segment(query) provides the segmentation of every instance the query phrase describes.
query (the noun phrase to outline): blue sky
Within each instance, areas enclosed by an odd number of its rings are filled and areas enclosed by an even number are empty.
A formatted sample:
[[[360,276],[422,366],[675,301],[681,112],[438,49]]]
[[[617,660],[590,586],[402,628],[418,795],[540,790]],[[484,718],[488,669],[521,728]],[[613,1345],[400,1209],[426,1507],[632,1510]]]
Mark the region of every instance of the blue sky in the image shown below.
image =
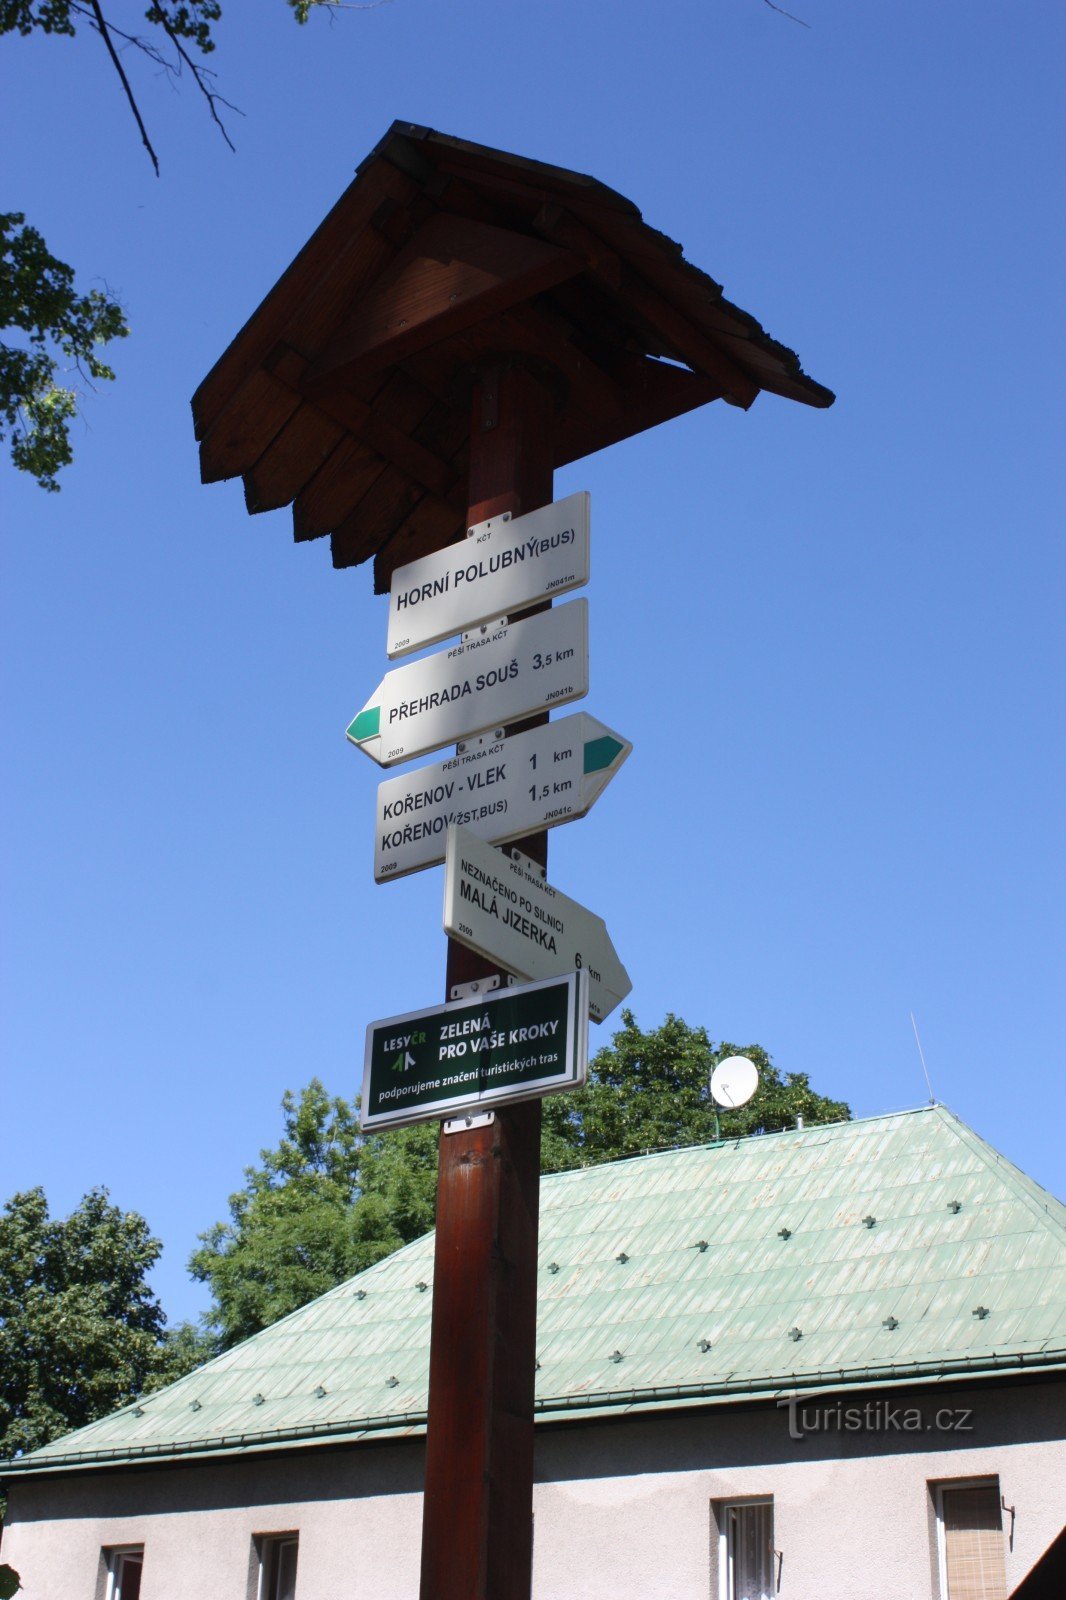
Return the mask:
[[[261,1147],[280,1135],[280,1094],[319,1075],[334,1094],[355,1094],[367,1021],[434,1002],[443,987],[440,869],[379,887],[372,880],[373,765],[344,743],[343,728],[384,673],[385,609],[366,568],[334,573],[326,541],[294,547],[288,510],[249,519],[238,483],[201,487],[188,405],[193,390],[395,117],[587,172],[624,192],[840,398],[827,414],[763,395],[748,414],[715,404],[557,474],[557,494],[592,491],[591,712],[632,739],[635,752],[589,819],[553,833],[551,880],[604,916],[634,983],[630,1004],[645,1027],[673,1011],[740,1045],[753,1041],[863,1116],[923,1102],[926,1091],[908,1014],[916,1013],[936,1095],[1047,1187],[1062,1189],[1063,597],[1061,70],[1066,22],[1058,5],[794,2],[804,29],[755,0],[511,4],[404,0],[295,27],[281,0],[229,3],[215,59],[237,153],[226,150],[188,83],[178,92],[132,63],[163,173],[155,179],[96,40],[5,39],[5,208],[23,209],[86,283],[106,281],[126,305],[134,333],[114,354],[119,380],[87,399],[74,466],[51,497],[3,466],[4,1195],[39,1181],[61,1213],[97,1182],[146,1215],[166,1246],[154,1280],[173,1319],[205,1307],[183,1264]],[[114,20],[133,28],[139,7],[117,4]]]

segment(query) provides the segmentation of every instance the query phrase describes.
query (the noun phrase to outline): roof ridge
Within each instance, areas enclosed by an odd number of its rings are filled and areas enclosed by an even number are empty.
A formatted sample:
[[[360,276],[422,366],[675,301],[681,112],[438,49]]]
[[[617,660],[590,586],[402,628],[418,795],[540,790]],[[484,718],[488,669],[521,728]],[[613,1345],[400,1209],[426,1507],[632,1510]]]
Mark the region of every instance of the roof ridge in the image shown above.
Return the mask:
[[[938,1108],[938,1102],[876,1113],[863,1117],[838,1118],[831,1121],[805,1123],[803,1128],[782,1128],[684,1144],[651,1146],[627,1155],[583,1162],[575,1166],[542,1173],[542,1180],[549,1181],[600,1168],[615,1167],[652,1158],[688,1154],[698,1150],[712,1150],[764,1142],[787,1137],[801,1137],[818,1132],[855,1128],[904,1117],[927,1115]]]
[[[956,1113],[946,1106],[938,1103],[936,1107],[957,1137],[973,1151],[990,1171],[1014,1193],[1039,1220],[1066,1236],[1066,1205],[1006,1157],[972,1128]]]

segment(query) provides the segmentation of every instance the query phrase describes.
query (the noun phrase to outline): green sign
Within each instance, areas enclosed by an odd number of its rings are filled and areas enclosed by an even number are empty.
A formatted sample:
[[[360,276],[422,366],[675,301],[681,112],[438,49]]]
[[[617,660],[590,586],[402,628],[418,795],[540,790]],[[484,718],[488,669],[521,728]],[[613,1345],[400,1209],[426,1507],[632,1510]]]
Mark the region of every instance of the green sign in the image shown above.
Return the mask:
[[[367,1028],[362,1098],[361,1122],[364,1129],[405,1124],[454,1115],[474,1109],[489,1109],[497,1103],[534,1098],[583,1084],[587,1069],[588,1000],[586,971],[581,971],[375,1022]]]

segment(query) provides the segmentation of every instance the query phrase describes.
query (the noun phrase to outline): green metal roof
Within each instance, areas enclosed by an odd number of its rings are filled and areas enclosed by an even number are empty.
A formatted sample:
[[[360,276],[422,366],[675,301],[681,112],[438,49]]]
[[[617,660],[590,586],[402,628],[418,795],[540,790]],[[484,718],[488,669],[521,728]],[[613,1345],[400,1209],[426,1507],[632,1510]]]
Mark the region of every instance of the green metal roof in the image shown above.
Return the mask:
[[[827,1385],[843,1388],[1066,1367],[1066,1209],[941,1106],[877,1118],[664,1152],[546,1177],[542,1182],[537,1407],[544,1419],[731,1401]],[[271,1449],[282,1444],[419,1432],[425,1421],[434,1236],[427,1235],[164,1390],[3,1467],[4,1475],[128,1460]]]

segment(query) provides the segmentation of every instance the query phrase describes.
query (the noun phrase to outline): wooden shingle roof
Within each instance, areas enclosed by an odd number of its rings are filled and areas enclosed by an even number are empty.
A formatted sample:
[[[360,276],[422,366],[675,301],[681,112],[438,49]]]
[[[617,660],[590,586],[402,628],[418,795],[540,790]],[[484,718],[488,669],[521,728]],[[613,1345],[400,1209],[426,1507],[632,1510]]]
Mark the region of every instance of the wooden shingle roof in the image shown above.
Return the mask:
[[[522,361],[539,371],[555,397],[555,466],[562,465],[717,398],[747,408],[762,389],[818,408],[832,404],[833,394],[803,374],[797,357],[723,296],[720,286],[684,259],[680,246],[646,225],[634,203],[592,179],[398,121],[357,170],[355,179],[198,388],[192,406],[204,482],[242,475],[250,513],[292,504],[296,540],[330,536],[334,566],[347,567],[375,557],[375,586],[386,589],[393,567],[463,535],[470,390],[474,371],[496,362]]]

